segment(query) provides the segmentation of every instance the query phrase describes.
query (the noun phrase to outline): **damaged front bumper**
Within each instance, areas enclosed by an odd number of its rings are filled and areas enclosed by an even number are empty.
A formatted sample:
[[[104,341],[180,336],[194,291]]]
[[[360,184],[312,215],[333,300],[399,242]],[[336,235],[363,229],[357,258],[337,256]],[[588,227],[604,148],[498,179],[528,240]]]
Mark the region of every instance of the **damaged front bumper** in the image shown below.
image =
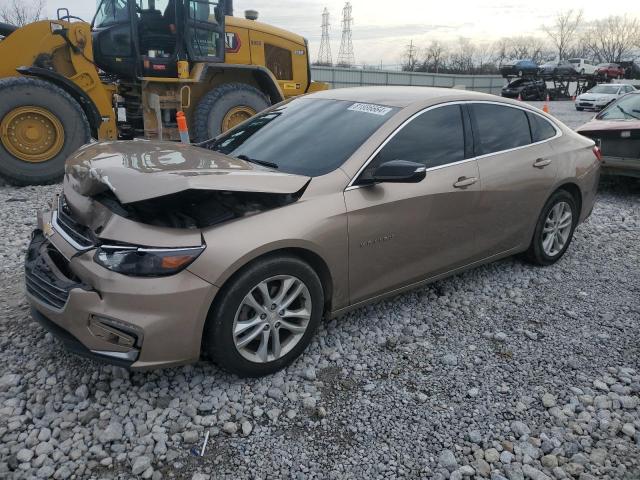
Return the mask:
[[[196,361],[200,358],[201,336],[209,308],[217,291],[216,287],[186,270],[167,277],[149,278],[130,277],[107,270],[94,262],[93,257],[95,249],[84,244],[81,239],[55,223],[55,210],[38,215],[38,229],[34,231],[25,261],[25,280],[27,297],[32,307],[33,317],[64,342],[68,349],[78,354],[133,369],[144,369],[180,365]]]

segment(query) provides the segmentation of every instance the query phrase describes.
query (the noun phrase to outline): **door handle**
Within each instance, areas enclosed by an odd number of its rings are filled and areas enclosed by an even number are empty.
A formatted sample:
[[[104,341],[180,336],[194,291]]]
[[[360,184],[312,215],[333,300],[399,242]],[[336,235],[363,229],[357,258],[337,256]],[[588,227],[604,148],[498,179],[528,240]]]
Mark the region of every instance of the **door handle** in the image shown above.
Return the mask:
[[[465,188],[476,183],[478,179],[475,177],[463,177],[465,176],[458,178],[458,181],[453,184],[454,189],[455,188]]]
[[[551,160],[547,159],[539,158],[534,162],[533,166],[536,168],[543,168],[551,163]]]

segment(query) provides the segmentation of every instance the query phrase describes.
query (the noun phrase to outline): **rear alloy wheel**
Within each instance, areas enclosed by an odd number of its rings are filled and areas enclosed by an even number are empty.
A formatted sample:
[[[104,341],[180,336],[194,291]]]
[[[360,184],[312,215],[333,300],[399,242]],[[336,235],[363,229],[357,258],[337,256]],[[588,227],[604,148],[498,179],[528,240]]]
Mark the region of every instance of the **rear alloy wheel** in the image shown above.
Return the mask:
[[[324,307],[324,292],[318,276],[310,266],[296,257],[280,256],[260,260],[250,265],[234,276],[218,294],[218,298],[210,313],[204,333],[204,347],[214,362],[224,369],[241,376],[259,376],[273,373],[288,365],[301,354],[310,341],[321,319]]]
[[[561,258],[570,244],[578,219],[578,213],[575,201],[571,194],[564,190],[558,190],[547,201],[538,220],[531,244],[525,255],[530,262],[544,266],[553,264]]]

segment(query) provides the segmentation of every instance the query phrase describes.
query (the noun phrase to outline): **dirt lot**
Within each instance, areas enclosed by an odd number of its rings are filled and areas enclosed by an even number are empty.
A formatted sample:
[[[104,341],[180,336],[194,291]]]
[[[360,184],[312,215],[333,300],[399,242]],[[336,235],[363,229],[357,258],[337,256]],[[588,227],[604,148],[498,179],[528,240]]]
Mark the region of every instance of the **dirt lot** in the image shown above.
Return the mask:
[[[580,227],[566,256],[552,268],[534,268],[513,257],[361,309],[323,325],[309,349],[295,364],[275,376],[245,381],[225,374],[206,362],[182,368],[135,374],[87,361],[66,353],[60,344],[31,320],[23,294],[21,262],[37,211],[60,186],[18,188],[0,187],[0,397],[0,478],[234,478],[400,478],[532,480],[567,479],[640,479],[640,184],[631,182],[604,182],[592,217]],[[551,113],[574,127],[589,119],[594,113],[576,112],[571,102],[551,102]],[[203,457],[192,454],[201,448],[206,431],[211,435]]]

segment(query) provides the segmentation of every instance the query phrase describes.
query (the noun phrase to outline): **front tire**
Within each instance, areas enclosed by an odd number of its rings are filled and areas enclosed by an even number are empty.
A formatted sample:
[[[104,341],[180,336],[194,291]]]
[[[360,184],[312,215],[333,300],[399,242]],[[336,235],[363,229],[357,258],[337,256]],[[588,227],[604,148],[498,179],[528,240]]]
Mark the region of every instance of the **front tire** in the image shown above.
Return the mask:
[[[203,338],[205,350],[213,361],[223,369],[243,377],[254,377],[272,374],[293,362],[308,345],[322,317],[324,306],[324,292],[318,275],[307,263],[294,256],[275,256],[259,260],[245,268],[229,280],[218,294],[218,298],[209,314]]]
[[[525,258],[531,263],[542,266],[547,266],[556,262],[563,256],[570,244],[578,221],[578,211],[575,200],[569,192],[561,189],[556,191],[546,202],[538,219],[531,244],[525,254]]]
[[[77,149],[91,140],[91,134],[89,124],[81,107],[68,93],[53,84],[39,79],[27,77],[13,77],[0,80],[0,174],[10,182],[19,185],[47,184],[56,181],[62,177],[66,159]]]
[[[194,136],[196,142],[202,142],[210,139],[248,119],[257,113],[267,108],[270,104],[269,99],[261,91],[247,84],[235,83],[228,83],[219,86],[204,95],[196,107],[194,116],[195,120]]]

